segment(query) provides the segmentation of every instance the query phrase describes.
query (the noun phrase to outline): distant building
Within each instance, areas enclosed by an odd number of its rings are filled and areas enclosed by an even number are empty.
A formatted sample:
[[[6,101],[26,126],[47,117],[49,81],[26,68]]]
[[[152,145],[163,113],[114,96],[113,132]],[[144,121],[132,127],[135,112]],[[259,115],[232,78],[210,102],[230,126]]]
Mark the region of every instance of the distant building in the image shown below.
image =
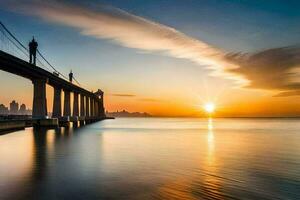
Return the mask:
[[[10,103],[9,108],[4,105],[5,104],[0,104],[0,115],[32,115],[32,111],[31,109],[27,109],[26,105],[24,104],[22,104],[19,108],[19,104],[14,100]]]
[[[10,114],[14,115],[18,114],[19,109],[19,105],[14,99],[10,104]]]
[[[18,114],[22,115],[26,115],[27,113],[26,106],[27,105],[23,104],[20,106],[19,113]]]
[[[8,107],[4,106],[6,105],[1,104],[0,107],[0,115],[7,115],[9,112]]]
[[[26,115],[32,115],[32,110],[31,109],[27,109],[26,111]],[[50,116],[53,114],[49,115]]]
[[[132,112],[132,113],[125,110],[121,111],[111,112],[106,112],[106,116],[111,117],[152,117],[151,115],[145,112],[139,113],[141,112]]]

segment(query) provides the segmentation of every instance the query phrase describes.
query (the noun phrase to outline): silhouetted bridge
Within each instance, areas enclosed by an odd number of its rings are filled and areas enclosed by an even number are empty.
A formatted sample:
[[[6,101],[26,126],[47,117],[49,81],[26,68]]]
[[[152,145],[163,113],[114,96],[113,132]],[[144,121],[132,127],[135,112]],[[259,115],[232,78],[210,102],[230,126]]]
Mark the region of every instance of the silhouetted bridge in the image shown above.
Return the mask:
[[[14,74],[25,78],[31,80],[33,87],[32,121],[33,125],[44,126],[49,126],[61,124],[69,124],[69,122],[73,122],[83,124],[101,120],[106,118],[103,102],[103,92],[99,89],[94,93],[72,83],[72,77],[70,82],[62,78],[59,76],[66,77],[56,70],[36,48],[35,52],[55,71],[52,72],[35,65],[35,61],[46,67],[38,58],[34,59],[34,64],[30,64],[32,56],[31,49],[27,49],[0,21],[0,46],[3,50],[0,50],[0,70]],[[46,83],[54,88],[52,117],[48,117],[47,99],[46,90]],[[73,105],[71,105],[71,95],[73,92]],[[19,58],[20,53],[23,53],[23,59]],[[0,129],[5,126],[8,124],[0,125]],[[62,92],[64,95],[64,100],[62,103]],[[26,61],[30,57],[30,63]],[[14,56],[18,53],[18,57]],[[11,52],[12,46],[14,48]],[[77,83],[79,82],[74,78]]]
[[[83,88],[65,80],[56,75],[45,70],[4,52],[0,50],[0,70],[2,70],[31,80],[33,84],[33,103],[32,110],[33,108],[32,117],[34,119],[47,119],[47,112],[46,83],[54,88],[53,103],[52,118],[57,118],[62,122],[66,122],[70,121],[74,122],[79,121],[84,122],[97,121],[105,118],[105,115],[103,103],[103,93],[100,89],[95,93],[89,91]],[[71,93],[73,93],[73,109],[71,113]],[[64,94],[64,101],[62,105],[62,91]],[[63,104],[63,110],[61,109]]]

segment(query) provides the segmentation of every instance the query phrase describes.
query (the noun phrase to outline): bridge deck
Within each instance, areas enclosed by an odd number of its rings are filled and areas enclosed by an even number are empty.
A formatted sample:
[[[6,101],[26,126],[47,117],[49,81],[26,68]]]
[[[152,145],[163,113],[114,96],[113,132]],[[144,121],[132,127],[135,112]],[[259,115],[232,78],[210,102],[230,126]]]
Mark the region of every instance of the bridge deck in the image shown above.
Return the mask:
[[[16,57],[6,53],[0,50],[0,70],[1,70],[20,76],[31,80],[38,79],[45,79],[49,85],[60,88],[90,96],[95,96],[95,94],[83,88],[73,84],[47,71],[37,66],[31,64],[27,62]]]

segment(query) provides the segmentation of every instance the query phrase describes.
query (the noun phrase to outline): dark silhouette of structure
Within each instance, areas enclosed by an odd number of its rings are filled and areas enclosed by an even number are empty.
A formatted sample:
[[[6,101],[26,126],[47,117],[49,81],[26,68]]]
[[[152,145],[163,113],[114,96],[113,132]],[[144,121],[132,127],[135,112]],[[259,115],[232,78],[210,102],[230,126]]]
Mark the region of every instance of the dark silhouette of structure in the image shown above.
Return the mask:
[[[9,37],[9,41],[13,41],[12,44],[25,54],[29,51],[29,63],[17,57],[0,50],[0,70],[20,76],[30,80],[33,85],[33,93],[32,116],[31,123],[34,126],[45,126],[47,127],[61,125],[67,125],[68,127],[69,122],[84,124],[95,122],[101,120],[106,119],[103,103],[103,92],[101,92],[96,94],[72,83],[73,79],[78,83],[74,77],[72,71],[69,75],[69,79],[58,72],[40,52],[37,48],[38,44],[33,37],[32,41],[29,44],[29,49],[22,44],[0,21],[0,35],[3,30]],[[46,85],[52,86],[54,91],[52,117],[48,116],[47,100],[46,95]],[[37,54],[56,72],[54,73],[46,70],[36,65]],[[4,106],[0,106],[2,110],[5,110]],[[62,102],[62,94],[65,94]],[[23,105],[21,110],[26,109]],[[5,123],[2,127],[7,127]],[[0,125],[0,129],[1,131],[1,123]],[[59,75],[63,77],[62,79]]]
[[[72,82],[73,80],[73,76],[72,69],[69,74],[69,81]]]
[[[8,106],[7,108],[4,104],[0,104],[0,115],[7,115],[9,112]]]
[[[129,112],[125,110],[122,111],[110,112],[106,112],[106,116],[113,117],[117,117],[115,118],[122,117],[143,117],[141,118],[150,117],[154,117],[148,113],[144,112]]]
[[[21,104],[19,107],[19,103],[14,100],[9,104],[9,108],[4,105],[5,104],[0,104],[0,115],[8,115],[12,116],[19,115],[31,115],[33,110],[27,109],[25,104]]]
[[[14,99],[10,104],[10,114],[14,114],[14,115],[18,113],[19,109],[19,105]]]
[[[102,90],[98,89],[97,92],[94,93],[98,98],[100,102],[99,104],[96,104],[96,108],[94,108],[100,112],[100,113],[104,113],[105,116],[104,100],[104,92]]]
[[[25,104],[21,104],[20,108],[19,109],[19,114],[24,115],[26,115],[27,110],[26,109],[26,105]]]
[[[32,64],[36,65],[36,54],[38,45],[39,44],[35,41],[34,36],[32,40],[29,44],[29,58],[30,56],[29,62]]]
[[[81,87],[73,84],[37,66],[34,66],[14,56],[8,54],[0,50],[0,70],[8,72],[29,79],[33,84],[33,93],[32,118],[37,119],[46,119],[47,117],[46,84],[52,86],[54,90],[52,118],[56,118],[63,121],[65,120],[70,121],[85,121],[85,124],[106,118],[104,110],[103,99],[103,92],[99,90],[96,94]],[[71,108],[71,93],[73,93],[73,111]],[[64,93],[64,100],[62,103],[62,93]]]

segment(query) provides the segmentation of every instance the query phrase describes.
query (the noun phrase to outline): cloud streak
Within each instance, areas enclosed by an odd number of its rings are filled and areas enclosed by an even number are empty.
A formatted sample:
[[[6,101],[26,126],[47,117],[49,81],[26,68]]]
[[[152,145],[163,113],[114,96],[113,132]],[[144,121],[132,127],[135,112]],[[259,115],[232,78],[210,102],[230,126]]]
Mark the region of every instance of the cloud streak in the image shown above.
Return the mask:
[[[241,75],[251,81],[247,87],[251,88],[281,91],[279,94],[275,95],[276,97],[291,96],[300,95],[300,46],[294,46],[292,47],[287,47],[270,49],[250,54],[248,53],[245,54],[241,53],[232,53],[225,56],[226,60],[235,64],[239,66],[239,68],[233,69],[227,70],[232,73]]]
[[[109,39],[120,45],[149,52],[159,52],[177,58],[187,59],[212,70],[212,74],[241,81],[245,87],[269,90],[280,92],[276,96],[280,97],[285,96],[300,95],[300,82],[297,77],[300,72],[300,60],[299,56],[300,52],[299,47],[290,47],[270,49],[259,52],[251,53],[232,53],[228,54],[200,40],[188,36],[168,26],[151,21],[116,8],[100,5],[92,9],[74,4],[70,4],[59,1],[26,0],[20,1],[12,0],[8,1],[4,0],[0,0],[1,4],[16,12],[39,17],[46,21],[60,24],[79,29],[82,34],[102,39]]]
[[[136,97],[136,95],[130,94],[111,94],[111,96],[124,97]]]
[[[162,100],[153,98],[142,98],[138,100],[141,100],[139,101],[150,102],[162,102]]]
[[[215,48],[204,42],[188,36],[172,28],[131,14],[122,10],[109,6],[99,5],[93,10],[89,8],[81,7],[77,5],[64,3],[56,1],[43,1],[33,0],[17,1],[13,0],[11,1],[3,1],[3,4],[12,10],[17,12],[40,17],[46,21],[57,23],[80,29],[81,34],[103,39],[109,39],[123,46],[151,52],[159,52],[174,57],[187,59],[210,68],[214,69],[214,72],[220,73],[226,69],[237,67],[223,60],[225,53]]]

